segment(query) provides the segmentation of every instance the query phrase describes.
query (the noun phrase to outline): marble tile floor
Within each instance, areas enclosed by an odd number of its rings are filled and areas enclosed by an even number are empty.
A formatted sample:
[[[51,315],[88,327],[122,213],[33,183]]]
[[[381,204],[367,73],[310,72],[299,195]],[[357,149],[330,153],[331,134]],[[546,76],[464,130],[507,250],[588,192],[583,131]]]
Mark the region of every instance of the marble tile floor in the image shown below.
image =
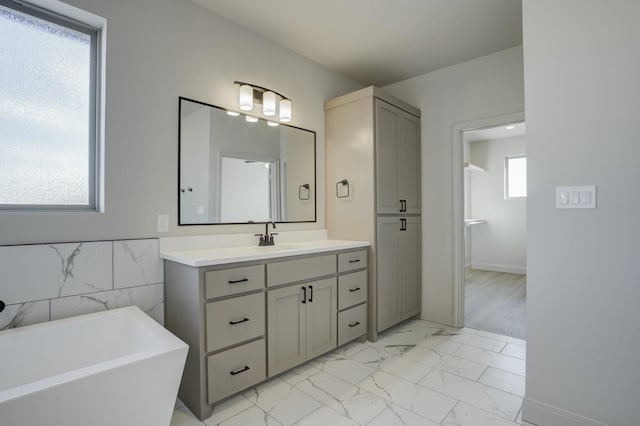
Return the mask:
[[[196,419],[186,406],[178,401],[170,426],[228,426],[271,425],[330,426],[355,425],[388,426],[402,425],[441,426],[513,426],[530,424],[520,419],[525,380],[525,341],[510,337],[468,328],[456,329],[420,320],[411,320],[384,332],[376,342],[352,342],[219,404],[211,417],[202,422]]]

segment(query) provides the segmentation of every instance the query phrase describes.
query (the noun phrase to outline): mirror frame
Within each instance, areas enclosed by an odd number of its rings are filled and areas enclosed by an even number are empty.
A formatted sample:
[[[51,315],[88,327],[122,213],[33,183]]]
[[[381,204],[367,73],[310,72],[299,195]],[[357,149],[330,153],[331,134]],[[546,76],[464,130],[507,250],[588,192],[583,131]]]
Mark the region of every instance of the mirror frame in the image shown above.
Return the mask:
[[[317,145],[317,134],[315,131],[279,122],[279,126],[283,126],[308,132],[313,135],[313,157],[314,171],[313,178],[314,192],[313,190],[314,215],[313,220],[289,221],[269,221],[227,222],[201,223],[190,223],[186,224],[181,222],[181,166],[181,155],[182,113],[182,101],[186,101],[221,110],[225,112],[230,111],[240,114],[240,116],[251,116],[256,118],[260,121],[269,121],[262,117],[231,109],[218,106],[190,98],[179,96],[178,101],[178,173],[177,184],[178,210],[177,214],[178,220],[178,226],[199,226],[222,225],[244,225],[274,223],[280,224],[285,223],[313,223],[317,222]]]

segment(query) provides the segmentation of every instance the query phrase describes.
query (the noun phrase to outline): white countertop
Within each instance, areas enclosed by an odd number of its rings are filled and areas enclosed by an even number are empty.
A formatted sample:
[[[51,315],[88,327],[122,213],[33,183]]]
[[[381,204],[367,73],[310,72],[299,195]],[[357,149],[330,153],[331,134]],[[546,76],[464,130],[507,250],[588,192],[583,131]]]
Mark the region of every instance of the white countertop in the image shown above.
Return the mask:
[[[270,259],[301,255],[368,247],[370,243],[366,241],[352,241],[322,239],[279,244],[261,247],[256,245],[250,246],[221,247],[189,250],[161,251],[159,256],[164,259],[195,267],[229,264],[234,263]]]

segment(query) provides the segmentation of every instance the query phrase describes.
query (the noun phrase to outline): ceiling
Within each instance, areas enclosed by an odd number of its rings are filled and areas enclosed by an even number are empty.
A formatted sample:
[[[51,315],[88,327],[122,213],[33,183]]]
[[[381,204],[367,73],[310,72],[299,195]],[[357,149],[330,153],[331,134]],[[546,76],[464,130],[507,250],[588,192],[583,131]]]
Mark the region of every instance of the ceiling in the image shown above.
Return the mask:
[[[383,86],[522,44],[522,0],[267,0],[192,0],[223,17],[263,37],[366,85]]]
[[[465,141],[472,142],[484,141],[514,137],[518,136],[522,136],[526,134],[526,126],[525,122],[520,122],[518,123],[514,123],[507,125],[503,125],[494,127],[477,129],[465,132],[463,136]]]

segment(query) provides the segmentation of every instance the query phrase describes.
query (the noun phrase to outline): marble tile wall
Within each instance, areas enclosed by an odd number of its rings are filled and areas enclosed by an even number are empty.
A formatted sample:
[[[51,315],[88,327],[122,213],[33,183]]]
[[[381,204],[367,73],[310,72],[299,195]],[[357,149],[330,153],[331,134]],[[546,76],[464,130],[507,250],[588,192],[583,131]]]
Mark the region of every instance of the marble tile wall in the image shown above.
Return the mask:
[[[13,246],[0,246],[0,298],[7,306],[0,314],[0,330],[127,306],[136,305],[160,323],[164,322],[163,288],[164,280],[163,261],[159,258],[158,239],[109,241]]]

